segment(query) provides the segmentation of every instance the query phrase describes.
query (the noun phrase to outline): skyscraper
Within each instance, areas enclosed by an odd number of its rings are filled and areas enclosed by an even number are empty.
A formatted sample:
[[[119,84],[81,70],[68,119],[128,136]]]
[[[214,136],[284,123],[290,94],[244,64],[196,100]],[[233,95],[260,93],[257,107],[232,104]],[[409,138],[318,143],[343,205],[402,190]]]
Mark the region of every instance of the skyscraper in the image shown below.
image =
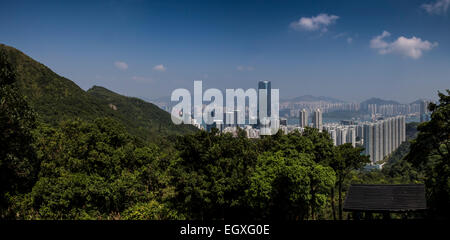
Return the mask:
[[[394,125],[393,134],[393,149],[397,149],[398,145],[398,122],[396,117],[393,117],[393,127]]]
[[[299,114],[300,119],[299,120],[299,126],[303,128],[307,127],[308,125],[308,111],[307,113],[306,109],[304,109],[300,111]]]
[[[258,126],[260,126],[260,115],[259,117],[260,111],[260,101],[264,101],[265,99],[267,110],[267,115],[265,116],[270,117],[271,115],[271,82],[266,80],[267,81],[259,81],[258,86],[258,95],[257,112]],[[259,90],[263,90],[261,89],[267,90],[266,94],[267,95],[262,98],[264,99],[260,99]]]
[[[401,134],[402,135],[401,142],[407,141],[406,140],[406,118],[405,116],[401,116],[402,121],[401,124],[402,129]]]
[[[357,137],[361,140],[365,139],[364,138],[364,129],[363,125],[358,125],[356,129],[356,137]]]
[[[370,160],[374,163],[383,159],[397,149],[402,142],[406,141],[406,135],[405,137],[406,127],[405,128],[406,117],[402,115],[385,119],[370,123],[363,124],[364,146],[365,150],[364,154],[370,155]]]
[[[235,109],[234,112],[234,122],[235,126],[242,127],[242,125],[238,124],[238,115],[240,114],[240,110],[239,109]]]
[[[322,120],[322,113],[320,109],[316,109],[314,112],[313,118],[312,121],[313,119],[313,124],[314,128],[319,129],[317,130],[322,131],[322,125],[323,127]]]
[[[388,155],[389,153],[389,145],[388,147],[389,141],[389,121],[384,120],[382,123],[383,129],[383,157]]]
[[[369,155],[370,156],[370,160],[373,162],[374,157],[373,150],[373,124],[371,123],[366,123],[368,124],[364,124],[363,128],[364,132],[364,141],[365,155]]]
[[[380,127],[379,123],[374,123],[372,127],[373,129],[373,158],[372,162],[375,163],[380,160],[380,144],[381,140],[380,133]]]
[[[331,130],[327,131],[329,132],[334,145],[335,146],[337,146],[337,135],[336,130],[332,129],[334,130]]]
[[[400,117],[398,116],[396,116],[395,119],[397,127],[396,140],[396,145],[397,149],[399,147],[401,142],[400,140],[401,134],[401,130]]]
[[[389,155],[393,150],[392,145],[392,121],[389,119],[386,120],[387,126],[387,149]]]
[[[346,141],[347,143],[351,143],[354,148],[356,145],[356,129],[352,127],[351,127],[349,128],[348,128],[347,132]]]
[[[420,117],[420,122],[424,122],[427,121],[427,102],[423,100],[420,103],[420,113],[419,111]]]
[[[348,132],[346,128],[337,128],[337,145],[341,145],[347,143],[347,134]]]

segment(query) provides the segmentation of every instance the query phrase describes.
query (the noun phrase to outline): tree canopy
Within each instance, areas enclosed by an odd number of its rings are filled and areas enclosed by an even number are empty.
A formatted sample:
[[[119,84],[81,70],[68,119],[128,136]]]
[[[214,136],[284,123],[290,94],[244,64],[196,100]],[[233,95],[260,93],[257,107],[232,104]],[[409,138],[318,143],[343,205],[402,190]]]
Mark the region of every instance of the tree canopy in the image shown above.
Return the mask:
[[[449,128],[449,95],[439,93],[440,100],[438,104],[430,104],[431,121],[419,124],[417,138],[397,149],[383,170],[367,170],[363,168],[370,160],[363,153],[363,149],[349,144],[334,146],[329,134],[312,128],[285,134],[281,131],[274,135],[256,139],[247,138],[245,131],[239,129],[237,136],[214,129],[210,132],[196,131],[183,135],[158,137],[149,142],[123,125],[126,120],[115,115],[86,118],[73,117],[50,124],[42,119],[17,88],[17,74],[4,52],[0,52],[0,217],[16,219],[138,219],[142,220],[189,219],[198,220],[221,219],[269,219],[278,220],[337,219],[336,209],[340,219],[345,219],[341,204],[350,183],[417,183],[425,181],[427,188],[427,197],[434,216],[449,218],[450,181],[449,154],[450,137]],[[117,95],[97,89],[96,93],[106,102]],[[141,104],[141,101],[120,97],[121,104]],[[409,125],[407,135],[415,139],[415,125]],[[153,124],[150,129],[159,129]]]
[[[418,126],[418,135],[416,139],[411,142],[411,150],[405,158],[417,168],[422,169],[425,174],[425,180],[429,204],[433,214],[442,217],[450,217],[450,157],[449,153],[450,147],[450,91],[446,90],[447,95],[443,93],[439,93],[439,104],[430,103],[428,107],[432,113],[430,121],[422,123]]]

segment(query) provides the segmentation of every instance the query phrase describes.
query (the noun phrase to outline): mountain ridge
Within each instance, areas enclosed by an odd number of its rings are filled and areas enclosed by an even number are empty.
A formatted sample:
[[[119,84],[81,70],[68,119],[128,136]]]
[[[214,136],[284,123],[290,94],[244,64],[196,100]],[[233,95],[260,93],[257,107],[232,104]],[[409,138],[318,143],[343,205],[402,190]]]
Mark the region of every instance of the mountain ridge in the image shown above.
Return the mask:
[[[369,104],[386,105],[391,105],[389,104],[397,105],[402,104],[398,102],[393,100],[387,100],[375,97],[372,97],[360,103],[363,105]]]
[[[320,101],[336,103],[343,103],[346,101],[342,101],[342,100],[330,97],[322,96],[303,95],[297,97],[284,99],[280,99],[281,102],[298,102],[302,101],[309,102]]]
[[[146,139],[154,139],[160,136],[169,134],[183,134],[193,132],[197,129],[190,125],[176,125],[172,123],[170,114],[162,110],[153,104],[137,98],[124,96],[100,86],[94,86],[87,91],[84,90],[71,80],[57,74],[43,64],[36,61],[19,50],[7,45],[0,44],[0,51],[5,52],[8,60],[14,68],[16,72],[16,85],[21,93],[35,110],[42,121],[51,125],[57,125],[60,121],[78,118],[90,121],[100,117],[110,117],[116,119],[124,125],[131,134]]]

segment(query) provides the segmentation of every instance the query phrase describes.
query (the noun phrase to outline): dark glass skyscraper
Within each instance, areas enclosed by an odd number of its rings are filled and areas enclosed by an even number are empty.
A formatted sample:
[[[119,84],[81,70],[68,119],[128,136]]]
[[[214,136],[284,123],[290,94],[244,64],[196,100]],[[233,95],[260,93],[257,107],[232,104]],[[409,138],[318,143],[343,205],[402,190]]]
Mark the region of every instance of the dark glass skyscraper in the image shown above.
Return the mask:
[[[420,103],[420,122],[423,122],[428,121],[427,116],[427,107],[428,105],[426,101],[422,100]]]
[[[257,111],[258,127],[260,124],[259,114],[260,110],[259,91],[261,89],[266,89],[267,91],[267,117],[270,117],[271,115],[271,82],[266,80],[264,81],[259,81],[258,86],[258,98]]]

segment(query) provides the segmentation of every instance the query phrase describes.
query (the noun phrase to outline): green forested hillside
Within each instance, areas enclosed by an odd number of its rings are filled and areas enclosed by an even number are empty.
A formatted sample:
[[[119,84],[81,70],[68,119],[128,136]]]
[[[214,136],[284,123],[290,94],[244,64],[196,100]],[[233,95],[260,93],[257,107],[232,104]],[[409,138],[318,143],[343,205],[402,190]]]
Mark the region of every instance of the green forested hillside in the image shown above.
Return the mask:
[[[140,99],[131,97],[126,97],[99,86],[94,86],[86,92],[102,106],[108,106],[108,112],[112,118],[117,119],[126,126],[131,134],[139,136],[143,133],[152,133],[159,136],[164,135],[168,135],[180,133],[195,132],[195,127],[188,125],[174,125],[171,120],[171,116],[167,113],[155,105],[144,101]]]
[[[15,48],[0,44],[0,50],[5,52],[9,61],[16,70],[17,86],[21,94],[25,96],[42,121],[54,125],[58,124],[62,120],[67,120],[77,118],[90,121],[100,117],[112,117],[124,124],[130,133],[145,139],[155,139],[157,136],[171,134],[182,134],[196,131],[193,126],[178,126],[173,124],[168,113],[160,109],[156,106],[136,98],[131,98],[120,95],[101,87],[94,87],[87,92],[82,89],[69,79],[59,76],[47,67],[29,57]]]

